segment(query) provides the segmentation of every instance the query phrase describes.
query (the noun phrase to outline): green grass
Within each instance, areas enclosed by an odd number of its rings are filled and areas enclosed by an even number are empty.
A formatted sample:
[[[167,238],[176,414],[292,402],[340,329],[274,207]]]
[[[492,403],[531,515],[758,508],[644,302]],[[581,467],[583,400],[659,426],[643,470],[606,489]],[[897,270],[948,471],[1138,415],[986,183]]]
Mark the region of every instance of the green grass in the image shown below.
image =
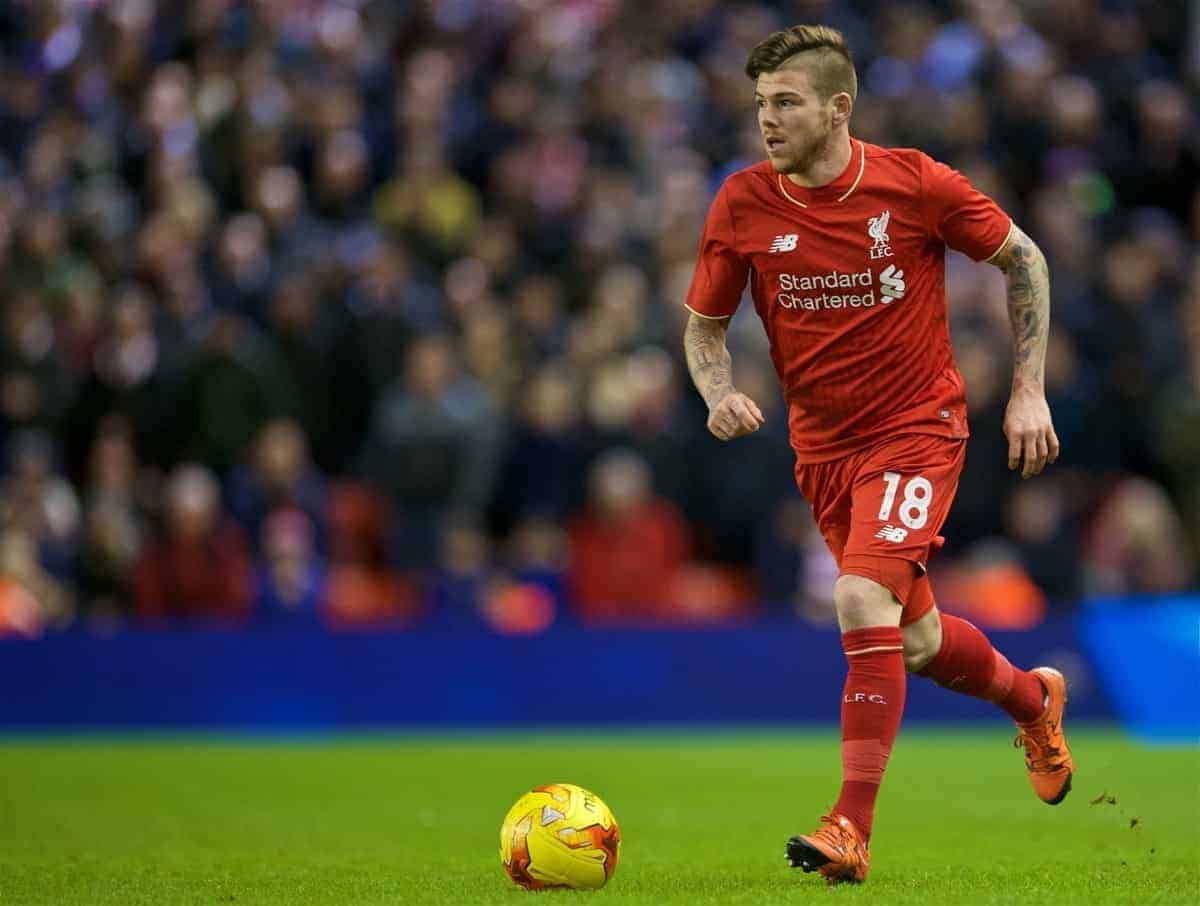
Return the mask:
[[[900,738],[878,807],[871,878],[863,887],[826,890],[816,877],[785,868],[782,845],[789,834],[809,830],[834,797],[839,766],[836,733],[529,735],[473,738],[412,737],[304,742],[231,742],[210,740],[0,741],[0,904],[504,904],[598,902],[617,904],[916,903],[1180,903],[1200,901],[1197,750],[1142,748],[1111,732],[1076,732],[1071,736],[1078,768],[1074,793],[1057,809],[1041,805],[1030,791],[1020,760],[999,725],[991,732],[936,733],[909,728]],[[527,893],[512,886],[499,867],[496,851],[499,821],[518,794],[533,785],[557,780],[580,783],[605,797],[622,824],[622,860],[613,882],[597,894]],[[1116,805],[1088,803],[1103,792],[1116,797]]]

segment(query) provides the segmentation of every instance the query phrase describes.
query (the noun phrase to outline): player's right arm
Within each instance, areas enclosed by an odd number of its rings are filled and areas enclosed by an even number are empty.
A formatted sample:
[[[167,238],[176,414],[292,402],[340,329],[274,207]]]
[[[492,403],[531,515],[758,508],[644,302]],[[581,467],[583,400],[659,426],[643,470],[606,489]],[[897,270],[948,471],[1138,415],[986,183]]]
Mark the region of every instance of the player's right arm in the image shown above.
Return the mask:
[[[718,439],[727,441],[755,432],[764,422],[764,418],[759,408],[752,399],[736,390],[732,383],[732,361],[725,340],[729,319],[704,317],[691,312],[684,333],[684,345],[689,372],[696,387],[709,408],[708,429]]]
[[[691,377],[709,409],[708,429],[718,439],[728,441],[757,430],[764,420],[760,410],[751,399],[735,390],[732,383],[732,364],[725,337],[730,320],[740,301],[749,273],[749,265],[739,250],[733,215],[730,207],[728,180],[718,192],[708,211],[696,266],[686,302],[689,317],[684,334],[685,353]]]

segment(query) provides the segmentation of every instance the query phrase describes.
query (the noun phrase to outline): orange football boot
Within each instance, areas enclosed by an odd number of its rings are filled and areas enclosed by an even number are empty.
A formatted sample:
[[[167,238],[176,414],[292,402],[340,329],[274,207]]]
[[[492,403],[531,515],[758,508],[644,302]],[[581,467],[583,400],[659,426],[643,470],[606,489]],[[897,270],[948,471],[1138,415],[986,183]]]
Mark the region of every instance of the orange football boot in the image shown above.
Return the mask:
[[[1062,802],[1071,789],[1074,765],[1062,726],[1063,713],[1067,699],[1065,678],[1057,669],[1040,667],[1031,671],[1045,687],[1048,702],[1042,715],[1029,723],[1017,723],[1018,733],[1013,747],[1024,745],[1027,771],[1035,792],[1045,802],[1052,805]]]
[[[860,883],[865,880],[869,867],[869,850],[857,828],[847,817],[836,813],[820,817],[823,826],[811,834],[792,837],[787,843],[786,856],[791,867],[800,867],[806,872],[818,871],[831,886],[840,883]]]

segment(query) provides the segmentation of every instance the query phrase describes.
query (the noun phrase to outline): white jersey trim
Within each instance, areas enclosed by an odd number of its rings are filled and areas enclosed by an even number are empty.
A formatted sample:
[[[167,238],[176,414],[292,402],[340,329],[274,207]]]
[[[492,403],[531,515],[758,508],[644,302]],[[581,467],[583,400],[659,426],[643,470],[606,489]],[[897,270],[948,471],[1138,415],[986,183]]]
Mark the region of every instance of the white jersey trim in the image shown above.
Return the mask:
[[[836,199],[834,203],[841,203],[853,193],[859,184],[865,172],[865,147],[862,142],[858,141],[860,156],[860,165],[855,180],[845,193]],[[789,201],[803,208],[808,208],[807,204],[798,200],[786,190],[784,176],[781,172],[776,178],[781,192]]]
[[[683,303],[683,307],[694,315],[703,319],[717,321],[726,320],[732,317],[732,315],[712,316],[701,313],[690,307],[687,303]]]
[[[1010,226],[1005,238],[998,248],[990,255],[983,259],[984,263],[993,263],[993,260],[1001,254],[1009,245],[1012,240],[1016,230],[1015,223],[1010,217]]]

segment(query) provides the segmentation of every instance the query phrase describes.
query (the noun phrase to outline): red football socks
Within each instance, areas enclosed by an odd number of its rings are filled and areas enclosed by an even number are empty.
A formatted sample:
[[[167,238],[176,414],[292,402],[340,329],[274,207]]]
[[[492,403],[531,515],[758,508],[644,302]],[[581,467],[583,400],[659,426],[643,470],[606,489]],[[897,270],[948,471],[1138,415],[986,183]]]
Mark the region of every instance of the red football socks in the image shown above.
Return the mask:
[[[903,714],[906,685],[902,636],[899,627],[874,627],[843,633],[842,640],[849,666],[841,709],[843,780],[840,796],[832,811],[847,816],[868,841],[871,833],[875,801]]]
[[[984,634],[970,622],[943,612],[940,616],[943,635],[941,647],[935,657],[918,673],[953,691],[994,702],[1016,721],[1023,723],[1036,719],[1043,713],[1045,692],[1038,678],[1033,674],[1013,667],[1003,655],[994,649]]]

